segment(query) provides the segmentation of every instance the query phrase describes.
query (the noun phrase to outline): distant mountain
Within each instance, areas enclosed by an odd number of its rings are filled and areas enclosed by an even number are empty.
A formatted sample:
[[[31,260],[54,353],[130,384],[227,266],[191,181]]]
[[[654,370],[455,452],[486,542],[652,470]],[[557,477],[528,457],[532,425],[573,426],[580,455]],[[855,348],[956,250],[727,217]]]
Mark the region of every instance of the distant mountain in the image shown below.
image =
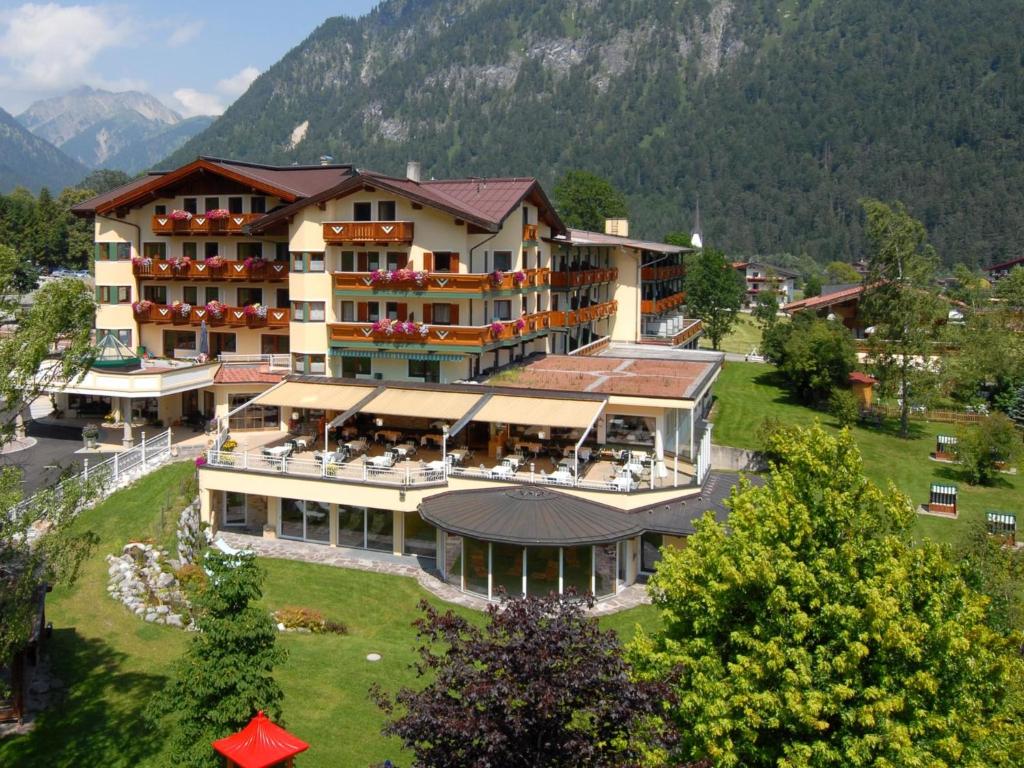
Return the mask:
[[[34,133],[61,148],[64,152],[90,168],[109,168],[134,173],[148,168],[161,158],[210,125],[214,118],[200,117],[186,120],[151,95],[134,91],[116,93],[83,86],[64,95],[35,102],[18,117],[22,124]]]
[[[36,194],[42,186],[48,187],[55,195],[65,187],[76,183],[86,175],[88,170],[84,165],[69,157],[50,143],[30,132],[6,111],[0,108],[0,193],[7,193],[18,186],[24,186]]]
[[[160,165],[171,166],[204,154],[267,162],[314,162],[323,154],[385,172],[402,173],[407,159],[421,160],[425,176],[534,174],[547,185],[571,168],[584,168],[607,176],[629,196],[633,232],[653,238],[690,227],[699,195],[706,242],[737,254],[808,253],[820,261],[859,259],[863,251],[861,196],[902,199],[926,227],[946,262],[988,263],[1018,255],[1024,238],[1024,19],[1019,0],[455,0],[386,0],[364,18],[331,18],[257,80],[215,123]]]

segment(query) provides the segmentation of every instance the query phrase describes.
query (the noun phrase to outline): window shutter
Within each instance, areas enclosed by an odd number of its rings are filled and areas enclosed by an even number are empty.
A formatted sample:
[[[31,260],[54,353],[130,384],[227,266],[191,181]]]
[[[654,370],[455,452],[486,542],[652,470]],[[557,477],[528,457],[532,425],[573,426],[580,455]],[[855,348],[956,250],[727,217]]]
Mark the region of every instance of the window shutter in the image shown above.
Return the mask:
[[[404,321],[408,318],[408,303],[398,303],[397,308],[398,319]]]
[[[98,285],[95,289],[95,299],[97,303],[103,303],[102,296],[102,287]]]
[[[108,260],[114,261],[117,260],[117,243],[112,242],[107,244],[108,248]]]
[[[432,252],[423,252],[423,270],[430,272],[434,270],[434,256]]]
[[[459,304],[450,304],[450,323],[453,325],[459,325]]]
[[[98,261],[102,259],[102,243],[94,243],[94,260]]]
[[[433,322],[432,315],[432,304],[426,302],[423,306],[423,322],[428,324]]]
[[[367,252],[359,252],[357,255],[357,261],[358,267],[357,271],[364,272],[368,271],[368,256]]]
[[[455,273],[459,271],[459,254],[456,252],[452,252],[450,255],[450,272]]]
[[[368,302],[359,302],[357,305],[357,318],[358,322],[367,322],[369,314],[368,306]]]

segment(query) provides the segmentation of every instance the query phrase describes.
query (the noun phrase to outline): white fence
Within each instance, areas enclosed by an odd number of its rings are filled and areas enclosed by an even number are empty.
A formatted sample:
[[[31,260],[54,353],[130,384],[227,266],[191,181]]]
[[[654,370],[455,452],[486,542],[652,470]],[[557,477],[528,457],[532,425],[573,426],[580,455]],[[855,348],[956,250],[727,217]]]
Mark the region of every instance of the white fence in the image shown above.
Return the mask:
[[[446,479],[444,471],[413,463],[406,462],[390,467],[378,467],[363,462],[342,464],[326,463],[304,459],[270,456],[257,452],[241,452],[212,450],[207,453],[207,462],[209,466],[323,479],[345,482],[402,487],[445,484]]]
[[[267,364],[271,370],[290,370],[291,364],[291,356],[288,354],[251,354],[223,353],[218,356],[218,361],[225,364]]]

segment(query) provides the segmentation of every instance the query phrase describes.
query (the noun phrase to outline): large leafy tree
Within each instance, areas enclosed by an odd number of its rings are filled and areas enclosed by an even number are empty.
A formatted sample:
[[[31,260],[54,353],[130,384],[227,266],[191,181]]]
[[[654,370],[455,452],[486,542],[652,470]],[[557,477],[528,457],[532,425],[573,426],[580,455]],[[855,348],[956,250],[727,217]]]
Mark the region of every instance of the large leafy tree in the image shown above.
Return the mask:
[[[871,766],[1019,766],[1022,738],[1021,688],[1024,671],[1018,640],[988,624],[988,600],[970,587],[959,564],[934,542],[912,543],[913,510],[909,499],[894,488],[880,489],[865,479],[860,454],[847,430],[833,437],[817,426],[771,430],[769,453],[777,458],[764,488],[741,483],[730,498],[728,527],[706,515],[684,549],[667,549],[649,588],[663,619],[663,631],[639,635],[631,649],[642,678],[657,679],[676,674],[669,710],[680,731],[679,759],[705,757],[720,768]]]
[[[1018,385],[1024,382],[1024,335],[1011,331],[1015,319],[1012,311],[1004,308],[992,308],[981,311],[971,311],[963,324],[950,325],[945,332],[945,338],[951,343],[952,349],[942,356],[941,365],[943,385],[956,400],[972,404],[988,396],[997,406],[1007,407]]]
[[[1024,267],[1017,266],[1012,269],[1008,275],[997,282],[994,291],[995,296],[1008,307],[1016,311],[1024,310]]]
[[[425,615],[415,623],[422,642],[416,672],[428,682],[421,690],[401,689],[393,699],[375,687],[374,696],[388,714],[393,715],[383,732],[400,738],[420,768],[478,768],[485,765],[512,768],[580,768],[634,764],[651,745],[645,738],[666,735],[652,732],[651,715],[659,708],[663,692],[660,683],[633,682],[614,631],[601,631],[595,619],[586,616],[582,599],[554,595],[544,598],[514,599],[488,609],[486,625],[482,628],[449,611],[442,614],[425,602],[420,604]]]
[[[868,286],[863,295],[862,309],[865,319],[875,328],[868,341],[870,359],[884,391],[898,396],[900,404],[900,433],[905,437],[909,432],[909,417],[912,399],[920,396],[936,383],[930,360],[938,322],[943,318],[943,306],[937,295],[932,281],[936,260],[934,251],[928,243],[924,226],[910,215],[900,202],[891,206],[877,200],[862,201],[866,216],[866,232],[870,248]]]
[[[706,248],[688,258],[686,266],[685,288],[687,313],[702,320],[705,332],[711,341],[713,349],[719,349],[721,341],[730,331],[736,322],[736,317],[741,305],[744,291],[743,278],[731,265],[722,252],[711,248]]]
[[[620,192],[605,178],[584,170],[570,170],[553,188],[553,201],[560,217],[567,226],[592,231],[603,232],[605,219],[624,217],[628,216],[628,209],[625,196]]]
[[[977,485],[990,485],[994,483],[1001,468],[1011,469],[1016,462],[1020,452],[1021,441],[1014,423],[1007,415],[997,412],[985,418],[979,423],[969,425],[960,430],[956,447],[957,458],[968,482]]]
[[[822,400],[837,386],[845,386],[856,361],[856,348],[849,331],[838,321],[821,319],[805,313],[798,313],[790,323],[780,323],[766,330],[762,348],[767,358],[777,366],[799,398],[806,402],[812,403]]]

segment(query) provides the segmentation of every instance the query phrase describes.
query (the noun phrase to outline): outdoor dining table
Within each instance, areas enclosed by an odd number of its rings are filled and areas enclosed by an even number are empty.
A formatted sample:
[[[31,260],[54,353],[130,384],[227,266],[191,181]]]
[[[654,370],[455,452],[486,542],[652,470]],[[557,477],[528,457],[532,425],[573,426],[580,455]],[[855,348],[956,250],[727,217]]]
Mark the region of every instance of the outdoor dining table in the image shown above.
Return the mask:
[[[341,429],[341,434],[343,438],[348,439],[358,436],[358,428],[352,426],[348,426]]]
[[[264,455],[277,459],[285,458],[291,454],[292,450],[292,445],[288,444],[284,444],[270,448],[264,448],[263,451]]]
[[[586,462],[590,460],[592,453],[592,448],[585,446],[579,448],[578,453],[579,459]],[[567,446],[563,448],[563,456],[567,458],[572,455],[574,448],[573,446]]]
[[[389,442],[396,443],[403,438],[403,434],[401,431],[393,430],[378,430],[375,434],[375,438],[379,440],[382,438]]]
[[[449,451],[448,455],[454,462],[459,464],[463,463],[465,459],[468,454],[468,451],[464,449],[457,449]]]
[[[574,477],[568,470],[560,469],[547,476],[549,481],[560,485],[574,485]]]
[[[438,433],[428,433],[421,436],[419,443],[421,447],[427,446],[429,444],[433,444],[437,446],[441,445],[443,441],[443,435]]]
[[[492,478],[505,478],[510,477],[515,474],[515,470],[507,464],[503,463],[504,464],[496,465],[488,470],[489,476]]]
[[[414,444],[405,443],[400,445],[394,446],[393,450],[401,457],[408,457],[414,455],[417,450]]]
[[[306,450],[313,438],[309,436],[296,436],[292,441],[295,450],[299,451]]]
[[[370,457],[365,460],[368,465],[379,468],[389,468],[393,466],[395,462],[395,454],[385,454],[380,456]]]
[[[630,476],[621,476],[621,475],[614,478],[611,482],[616,489],[620,491],[631,491],[635,486],[635,482]]]
[[[644,471],[644,467],[642,464],[634,462],[629,462],[623,465],[623,469],[628,471],[634,475],[640,475]]]
[[[517,470],[522,467],[526,460],[522,456],[513,454],[513,455],[508,456],[503,460],[503,464],[510,466],[513,470]]]
[[[350,453],[355,454],[365,452],[367,448],[367,444],[366,439],[358,439],[347,442],[344,445],[349,449]]]
[[[535,454],[539,454],[543,449],[543,445],[538,442],[519,442],[514,445],[516,450],[523,450]]]

